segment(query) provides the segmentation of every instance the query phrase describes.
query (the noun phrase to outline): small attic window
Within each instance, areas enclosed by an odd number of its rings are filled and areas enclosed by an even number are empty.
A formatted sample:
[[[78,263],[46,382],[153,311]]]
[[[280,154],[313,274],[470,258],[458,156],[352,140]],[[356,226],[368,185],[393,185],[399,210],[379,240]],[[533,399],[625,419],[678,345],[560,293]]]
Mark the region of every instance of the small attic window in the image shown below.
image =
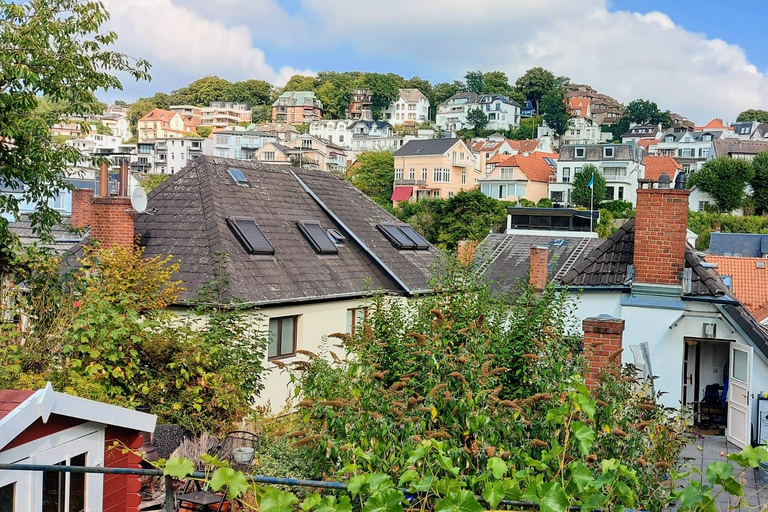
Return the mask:
[[[228,172],[237,185],[247,185],[248,181],[243,172],[239,169],[233,168],[229,168]]]
[[[409,225],[401,225],[397,227],[401,231],[409,238],[416,243],[416,250],[428,250],[429,246],[428,242],[420,235]]]
[[[249,254],[266,255],[273,255],[275,251],[273,247],[259,228],[254,218],[244,217],[232,217],[227,219],[227,224]]]
[[[756,268],[761,269],[765,269],[765,262],[763,261],[756,261]]]
[[[336,244],[340,244],[344,242],[346,239],[344,235],[336,229],[331,228],[326,230],[326,232],[330,237]]]
[[[418,147],[415,152],[416,153],[421,153],[424,149],[424,147]]]
[[[327,233],[321,226],[319,222],[311,221],[300,221],[296,223],[299,230],[316,253],[323,255],[334,254],[338,254],[338,249]]]
[[[415,249],[417,244],[402,231],[398,227],[393,224],[378,224],[376,227],[396,249]]]

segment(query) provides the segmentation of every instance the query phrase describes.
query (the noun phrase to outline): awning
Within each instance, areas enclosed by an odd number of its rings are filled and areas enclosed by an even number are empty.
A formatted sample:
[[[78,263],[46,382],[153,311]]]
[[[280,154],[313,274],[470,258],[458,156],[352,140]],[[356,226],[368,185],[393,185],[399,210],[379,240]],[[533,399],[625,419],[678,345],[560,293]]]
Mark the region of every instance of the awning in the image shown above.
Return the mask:
[[[414,187],[410,186],[395,186],[393,192],[391,199],[393,201],[403,201],[408,200],[412,197]]]

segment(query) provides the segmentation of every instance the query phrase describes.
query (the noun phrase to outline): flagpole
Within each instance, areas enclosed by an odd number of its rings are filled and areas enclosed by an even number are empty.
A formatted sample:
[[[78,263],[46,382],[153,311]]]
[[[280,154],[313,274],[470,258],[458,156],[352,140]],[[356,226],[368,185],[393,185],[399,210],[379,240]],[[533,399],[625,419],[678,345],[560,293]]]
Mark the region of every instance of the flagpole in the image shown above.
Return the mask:
[[[592,174],[590,181],[591,194],[590,209],[590,232],[594,231],[593,230],[593,212],[594,190],[594,175],[595,171],[593,169]]]

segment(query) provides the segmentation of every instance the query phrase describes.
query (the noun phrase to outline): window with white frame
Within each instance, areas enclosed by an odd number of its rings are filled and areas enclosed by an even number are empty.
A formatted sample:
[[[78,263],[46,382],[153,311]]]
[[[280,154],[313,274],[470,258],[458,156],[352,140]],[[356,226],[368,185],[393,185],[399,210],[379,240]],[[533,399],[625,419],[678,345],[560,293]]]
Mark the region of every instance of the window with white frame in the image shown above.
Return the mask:
[[[276,153],[273,151],[269,151],[261,153],[262,161],[275,161],[276,157]]]
[[[402,180],[403,178],[403,169],[401,168],[396,168],[395,171],[395,180]]]
[[[467,172],[466,170],[462,170],[461,179],[461,183],[462,185],[466,185],[467,183]]]
[[[562,181],[566,183],[571,181],[570,180],[571,176],[571,171],[570,167],[563,167],[562,172]]]
[[[583,147],[576,147],[575,150],[575,158],[585,158],[585,153],[586,149]]]
[[[415,170],[414,168],[410,168],[409,171],[409,179],[411,180],[415,180]]]
[[[296,351],[297,339],[297,332],[298,316],[290,316],[286,317],[273,318],[269,320],[269,335],[268,358],[275,358],[286,357],[294,355]]]
[[[433,171],[433,182],[438,183],[450,183],[450,169],[444,168],[435,168]]]
[[[500,179],[503,180],[513,180],[514,178],[514,169],[510,168],[501,168],[500,171]]]
[[[607,146],[603,148],[603,154],[604,158],[613,158],[614,154],[615,148],[611,146]]]

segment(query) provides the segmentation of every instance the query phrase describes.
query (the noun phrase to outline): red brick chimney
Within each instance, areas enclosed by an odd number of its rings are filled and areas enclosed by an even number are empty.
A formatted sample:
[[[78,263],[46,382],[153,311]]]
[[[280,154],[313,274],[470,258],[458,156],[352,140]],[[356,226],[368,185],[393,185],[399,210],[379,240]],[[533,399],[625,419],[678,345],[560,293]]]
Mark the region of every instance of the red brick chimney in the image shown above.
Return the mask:
[[[536,291],[540,291],[546,288],[548,280],[547,272],[548,260],[548,248],[544,246],[530,247],[530,264],[529,283]]]
[[[653,184],[647,183],[651,188],[638,188],[637,195],[633,263],[635,270],[635,282],[664,285],[679,285],[685,262],[686,237],[689,189],[669,188],[669,176],[666,180],[660,179],[658,188],[652,188]]]
[[[75,189],[72,194],[72,208],[71,212],[70,223],[73,227],[80,228],[85,228],[91,224],[92,216],[92,209],[91,200],[94,195],[94,191],[89,189]]]
[[[134,211],[132,207],[130,198],[127,194],[128,186],[128,180],[127,163],[124,163],[120,171],[120,180],[117,196],[110,196],[108,185],[108,168],[106,164],[102,164],[99,171],[99,187],[98,196],[91,198],[91,220],[90,239],[99,241],[102,247],[121,247],[132,248],[134,244]]]
[[[605,315],[597,317],[591,317],[584,320],[582,325],[584,334],[584,348],[587,355],[589,367],[586,376],[586,384],[591,390],[597,385],[599,374],[613,363],[621,364],[620,354],[622,347],[622,334],[625,328],[625,321]],[[611,356],[614,356],[615,361],[610,361]]]

